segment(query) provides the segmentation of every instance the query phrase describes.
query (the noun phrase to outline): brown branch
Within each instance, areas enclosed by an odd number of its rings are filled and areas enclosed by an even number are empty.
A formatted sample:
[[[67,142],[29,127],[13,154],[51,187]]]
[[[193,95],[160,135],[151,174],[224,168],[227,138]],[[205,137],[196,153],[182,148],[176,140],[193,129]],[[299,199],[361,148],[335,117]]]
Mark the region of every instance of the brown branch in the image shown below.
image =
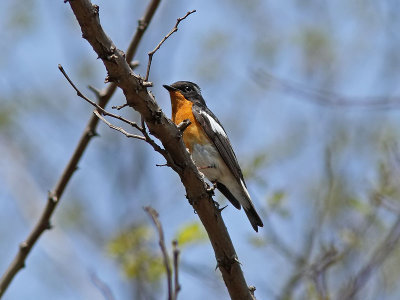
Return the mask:
[[[197,213],[207,232],[215,254],[216,259],[224,281],[231,298],[240,300],[253,299],[249,291],[234,248],[222,218],[211,197],[207,191],[207,187],[201,175],[192,160],[184,145],[181,133],[173,122],[165,116],[152,95],[143,85],[143,79],[134,73],[125,59],[122,51],[117,48],[104,32],[99,22],[98,7],[92,4],[87,0],[74,0],[69,3],[81,27],[82,35],[91,45],[98,56],[103,61],[108,73],[108,77],[116,83],[122,90],[130,106],[140,113],[150,133],[160,140],[168,154],[167,164],[177,172],[186,190],[187,197]]]
[[[181,287],[179,283],[179,256],[180,252],[178,248],[178,243],[175,239],[172,243],[173,247],[173,257],[174,277],[174,288],[173,299],[176,300],[178,294],[181,289]]]
[[[116,106],[112,106],[112,109],[120,110],[125,107],[130,106],[126,103],[121,105]]]
[[[168,252],[166,248],[163,230],[160,222],[158,218],[159,216],[156,210],[149,206],[145,207],[144,208],[144,209],[148,214],[151,218],[157,230],[159,237],[159,245],[162,252],[163,258],[164,266],[166,270],[167,276],[168,296],[168,300],[172,300],[176,298],[173,297],[172,282],[172,274],[170,262]]]
[[[190,124],[191,126],[191,121],[188,119],[183,120],[180,124],[177,125],[177,126],[179,130],[179,131],[183,133]]]
[[[152,60],[153,56],[167,39],[174,33],[178,30],[178,26],[181,21],[185,19],[191,14],[195,13],[196,11],[197,10],[194,10],[187,12],[185,16],[177,19],[176,23],[172,30],[165,36],[164,37],[154,49],[150,52],[148,54],[149,57],[148,62],[146,74],[144,81],[147,82],[149,78],[149,76]]]
[[[173,254],[174,262],[174,298],[175,300],[178,298],[178,294],[181,289],[181,285],[179,283],[179,254],[180,252],[178,248],[178,241],[174,240],[175,241],[172,241]]]
[[[68,183],[76,169],[80,160],[90,141],[96,134],[96,129],[99,119],[94,114],[88,122],[86,127],[70,159],[53,190],[49,194],[46,205],[39,219],[25,241],[21,243],[17,253],[0,280],[0,299],[15,276],[25,265],[25,261],[32,248],[38,239],[45,230],[50,228],[50,219]],[[143,18],[140,23],[127,50],[126,61],[132,61],[142,37],[157,9],[160,0],[154,0],[149,3]],[[99,106],[104,107],[115,92],[117,85],[114,82],[98,93],[97,97],[99,101]]]

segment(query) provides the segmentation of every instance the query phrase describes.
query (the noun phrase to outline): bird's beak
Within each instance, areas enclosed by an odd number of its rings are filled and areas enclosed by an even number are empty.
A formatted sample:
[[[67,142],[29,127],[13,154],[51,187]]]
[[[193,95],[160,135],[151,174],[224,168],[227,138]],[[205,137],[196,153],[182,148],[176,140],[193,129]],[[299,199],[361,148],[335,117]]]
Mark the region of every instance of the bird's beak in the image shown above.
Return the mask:
[[[176,91],[177,89],[169,85],[164,85],[162,86],[170,92]]]

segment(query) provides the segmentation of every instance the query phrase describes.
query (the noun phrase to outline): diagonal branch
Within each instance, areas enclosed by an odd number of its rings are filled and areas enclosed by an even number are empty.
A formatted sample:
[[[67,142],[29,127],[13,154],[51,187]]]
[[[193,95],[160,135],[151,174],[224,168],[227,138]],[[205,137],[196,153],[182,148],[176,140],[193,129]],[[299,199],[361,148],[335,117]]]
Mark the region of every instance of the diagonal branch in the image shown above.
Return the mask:
[[[75,85],[66,73],[62,66],[59,63],[58,67],[61,72],[67,80],[77,93],[77,95],[99,110],[103,115],[109,116],[124,122],[139,130],[140,131],[142,131],[142,128],[138,126],[135,122],[130,121],[126,119],[121,116],[108,112],[102,107],[84,95]],[[109,125],[108,121],[104,122],[108,125]],[[109,126],[114,129],[115,129],[113,124],[113,126]],[[94,115],[98,116],[101,119],[97,114]]]
[[[38,239],[45,230],[50,228],[50,219],[68,183],[76,169],[79,162],[90,141],[96,134],[96,129],[99,119],[94,114],[89,120],[87,125],[70,159],[52,192],[49,193],[46,205],[38,221],[24,242],[21,243],[18,251],[15,257],[2,276],[0,280],[0,299],[15,276],[25,265],[25,261],[32,248]],[[132,61],[142,37],[155,13],[155,12],[161,0],[152,0],[149,4],[143,17],[139,22],[139,25],[128,48],[126,56],[126,62]],[[115,83],[110,83],[103,91],[99,91],[97,97],[99,101],[99,106],[104,108],[114,93],[117,86]]]

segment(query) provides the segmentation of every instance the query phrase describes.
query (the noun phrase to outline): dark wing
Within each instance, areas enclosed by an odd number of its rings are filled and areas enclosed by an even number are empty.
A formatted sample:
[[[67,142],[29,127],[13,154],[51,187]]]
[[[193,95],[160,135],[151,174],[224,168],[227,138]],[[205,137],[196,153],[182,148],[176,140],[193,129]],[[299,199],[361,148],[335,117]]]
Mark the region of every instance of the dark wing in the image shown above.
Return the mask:
[[[230,142],[223,127],[216,116],[205,106],[199,103],[193,103],[192,110],[195,118],[200,124],[208,136],[215,145],[223,160],[239,183],[239,185],[241,180],[244,183],[243,175],[240,168],[235,154],[233,150]]]

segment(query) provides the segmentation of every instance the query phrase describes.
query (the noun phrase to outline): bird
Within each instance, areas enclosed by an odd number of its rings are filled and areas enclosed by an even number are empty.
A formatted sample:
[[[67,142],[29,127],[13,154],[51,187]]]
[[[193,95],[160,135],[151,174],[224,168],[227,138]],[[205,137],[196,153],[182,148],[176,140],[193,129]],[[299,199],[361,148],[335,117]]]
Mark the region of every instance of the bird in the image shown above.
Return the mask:
[[[230,141],[224,128],[218,119],[207,106],[205,101],[202,97],[200,87],[195,83],[188,81],[178,81],[172,84],[162,86],[168,91],[170,95],[172,110],[172,120],[177,126],[186,119],[190,120],[190,124],[183,132],[183,140],[186,147],[190,153],[195,164],[198,169],[231,203],[236,208],[240,210],[242,206],[254,230],[258,233],[258,227],[263,227],[263,223],[254,206],[249,193],[240,167]]]

